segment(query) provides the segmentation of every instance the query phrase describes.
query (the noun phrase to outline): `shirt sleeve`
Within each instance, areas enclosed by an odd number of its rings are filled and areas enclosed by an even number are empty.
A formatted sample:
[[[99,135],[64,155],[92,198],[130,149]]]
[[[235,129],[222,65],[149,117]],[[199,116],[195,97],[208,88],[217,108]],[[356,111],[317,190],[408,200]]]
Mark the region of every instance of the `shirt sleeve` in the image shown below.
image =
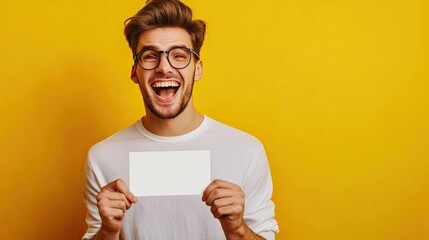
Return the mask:
[[[244,183],[242,187],[245,194],[245,208],[244,219],[246,223],[252,231],[264,238],[270,240],[275,239],[275,233],[279,232],[278,224],[274,217],[275,217],[274,208],[274,204],[271,199],[273,189],[271,175],[265,151],[261,143],[261,145],[252,161]]]
[[[92,239],[96,234],[101,226],[101,220],[98,209],[96,199],[97,194],[101,191],[101,187],[94,172],[90,160],[89,155],[85,167],[84,174],[83,197],[83,201],[87,208],[86,219],[86,223],[88,227],[86,232],[82,239],[83,240]]]

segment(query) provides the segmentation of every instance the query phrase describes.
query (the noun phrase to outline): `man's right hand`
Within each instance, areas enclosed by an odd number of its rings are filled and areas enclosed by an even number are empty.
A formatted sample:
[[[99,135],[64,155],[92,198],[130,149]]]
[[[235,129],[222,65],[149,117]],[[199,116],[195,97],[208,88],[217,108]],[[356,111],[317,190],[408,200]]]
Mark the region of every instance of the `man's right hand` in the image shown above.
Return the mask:
[[[137,203],[137,198],[131,193],[126,185],[122,179],[118,179],[112,182],[111,182],[102,188],[100,193],[97,196],[97,204],[102,222],[101,228],[97,235],[97,237],[103,236],[103,239],[118,239],[120,231],[122,227],[122,221],[124,217],[125,211],[129,209],[133,203]]]

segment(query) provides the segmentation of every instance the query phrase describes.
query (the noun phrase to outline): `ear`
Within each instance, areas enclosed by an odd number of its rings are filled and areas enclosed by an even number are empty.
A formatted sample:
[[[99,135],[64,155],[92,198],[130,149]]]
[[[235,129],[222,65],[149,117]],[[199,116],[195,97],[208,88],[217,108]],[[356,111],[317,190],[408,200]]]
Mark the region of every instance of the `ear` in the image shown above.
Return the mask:
[[[198,62],[196,64],[194,76],[194,81],[197,81],[201,79],[202,78],[203,68],[203,64],[201,60],[198,60]]]
[[[137,69],[136,64],[133,64],[132,66],[130,78],[134,83],[139,83],[137,73]]]

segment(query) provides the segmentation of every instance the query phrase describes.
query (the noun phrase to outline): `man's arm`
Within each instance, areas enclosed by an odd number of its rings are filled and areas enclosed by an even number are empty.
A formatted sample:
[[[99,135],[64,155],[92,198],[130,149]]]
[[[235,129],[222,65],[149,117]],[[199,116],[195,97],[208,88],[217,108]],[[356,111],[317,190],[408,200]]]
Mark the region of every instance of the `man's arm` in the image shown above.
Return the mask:
[[[245,201],[245,194],[238,185],[222,180],[215,180],[210,183],[203,193],[202,200],[205,201],[207,205],[211,207],[211,211],[215,218],[219,219],[227,240],[259,240],[264,239],[256,234],[248,227],[243,218]]]
[[[128,189],[125,183],[120,179],[118,179],[108,184],[102,188],[100,193],[97,196],[97,205],[102,222],[101,228],[93,239],[96,240],[120,240],[120,233],[122,226],[122,221],[124,217],[126,211],[130,208],[132,204],[137,202],[136,198]]]

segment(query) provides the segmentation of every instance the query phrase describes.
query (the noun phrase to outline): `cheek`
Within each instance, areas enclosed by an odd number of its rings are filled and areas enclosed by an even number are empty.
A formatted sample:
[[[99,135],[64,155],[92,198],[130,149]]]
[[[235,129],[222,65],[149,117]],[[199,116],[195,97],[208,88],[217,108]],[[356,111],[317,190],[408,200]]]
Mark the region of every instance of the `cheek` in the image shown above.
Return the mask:
[[[191,68],[193,69],[187,69],[187,71],[185,71],[179,72],[179,73],[184,81],[187,83],[192,83],[194,80],[195,72],[195,68]]]
[[[138,71],[137,75],[138,79],[140,85],[146,85],[146,83],[147,83],[150,76],[150,73],[141,71]]]

